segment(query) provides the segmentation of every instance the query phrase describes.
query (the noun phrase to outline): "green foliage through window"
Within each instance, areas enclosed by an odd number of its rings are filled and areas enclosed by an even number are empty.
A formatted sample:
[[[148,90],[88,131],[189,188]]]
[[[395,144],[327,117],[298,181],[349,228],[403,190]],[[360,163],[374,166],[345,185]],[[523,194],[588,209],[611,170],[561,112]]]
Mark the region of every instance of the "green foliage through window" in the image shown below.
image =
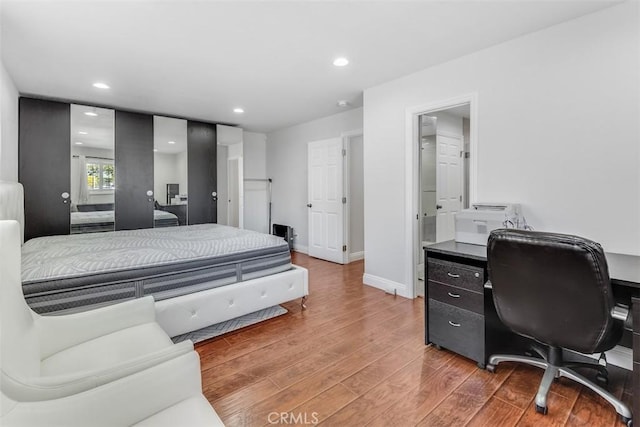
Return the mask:
[[[87,185],[90,190],[111,190],[115,189],[115,168],[112,161],[96,161],[88,162],[86,165]]]

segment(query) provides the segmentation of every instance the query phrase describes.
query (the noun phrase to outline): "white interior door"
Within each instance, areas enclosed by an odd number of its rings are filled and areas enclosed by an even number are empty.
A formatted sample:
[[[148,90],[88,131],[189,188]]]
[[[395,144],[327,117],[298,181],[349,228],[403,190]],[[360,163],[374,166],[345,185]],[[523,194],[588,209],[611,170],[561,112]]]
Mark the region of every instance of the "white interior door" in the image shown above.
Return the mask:
[[[344,215],[342,199],[343,195],[343,173],[342,137],[308,143],[308,202],[309,255],[315,257],[338,263],[343,263],[343,227]]]
[[[455,235],[455,231],[454,214],[460,211],[462,203],[462,160],[460,155],[462,144],[462,137],[458,136],[438,133],[436,137],[437,151],[436,153],[437,159],[436,192],[437,205],[436,230],[436,240],[440,242],[454,239]]]

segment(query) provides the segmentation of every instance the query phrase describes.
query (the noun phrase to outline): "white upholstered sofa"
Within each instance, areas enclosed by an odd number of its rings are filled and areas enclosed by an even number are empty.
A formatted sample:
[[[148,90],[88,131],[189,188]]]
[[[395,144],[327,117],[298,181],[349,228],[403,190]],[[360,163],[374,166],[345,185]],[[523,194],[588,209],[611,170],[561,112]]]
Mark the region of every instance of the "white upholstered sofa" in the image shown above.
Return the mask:
[[[144,298],[72,315],[43,317],[33,312],[24,301],[21,285],[21,233],[18,221],[0,221],[0,351],[1,377],[0,426],[17,426],[221,426],[222,422],[202,394],[199,358],[190,340],[176,345],[155,321],[155,308],[152,298]]]

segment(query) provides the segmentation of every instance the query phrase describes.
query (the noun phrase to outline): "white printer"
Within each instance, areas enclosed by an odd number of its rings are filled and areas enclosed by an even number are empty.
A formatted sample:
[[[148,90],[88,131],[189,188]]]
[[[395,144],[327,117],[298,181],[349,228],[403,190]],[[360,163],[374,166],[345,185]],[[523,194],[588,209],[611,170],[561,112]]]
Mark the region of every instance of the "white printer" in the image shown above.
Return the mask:
[[[489,234],[494,230],[500,228],[512,228],[527,229],[528,227],[521,213],[521,209],[519,204],[482,203],[472,204],[472,208],[463,210],[455,215],[455,242],[474,244],[487,246]]]

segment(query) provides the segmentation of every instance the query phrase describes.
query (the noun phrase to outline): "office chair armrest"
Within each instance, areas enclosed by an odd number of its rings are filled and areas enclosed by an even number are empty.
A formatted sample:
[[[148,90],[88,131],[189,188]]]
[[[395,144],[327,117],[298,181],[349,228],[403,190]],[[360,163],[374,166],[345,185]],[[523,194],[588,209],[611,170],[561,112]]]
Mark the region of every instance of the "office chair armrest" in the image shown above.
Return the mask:
[[[611,317],[618,320],[621,320],[624,324],[625,329],[631,329],[633,323],[632,319],[631,312],[628,307],[620,304],[616,304],[611,311]]]

